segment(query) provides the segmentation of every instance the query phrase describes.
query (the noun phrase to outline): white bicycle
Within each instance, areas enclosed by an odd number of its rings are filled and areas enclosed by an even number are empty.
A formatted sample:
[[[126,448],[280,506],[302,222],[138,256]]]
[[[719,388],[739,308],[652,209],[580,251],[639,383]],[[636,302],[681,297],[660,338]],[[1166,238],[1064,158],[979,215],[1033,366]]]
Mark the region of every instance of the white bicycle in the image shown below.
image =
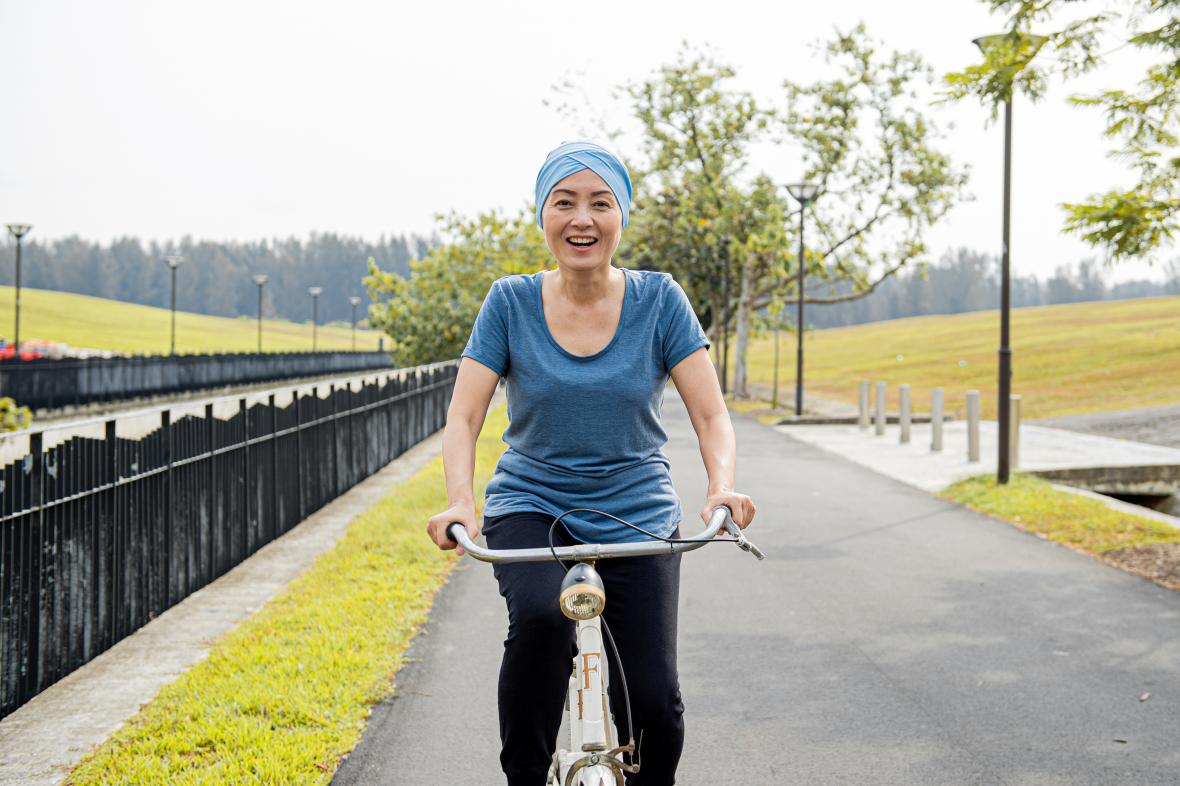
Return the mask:
[[[550,528],[550,548],[506,549],[485,549],[472,541],[461,523],[448,524],[448,535],[477,560],[492,563],[533,562],[553,560],[574,562],[564,578],[558,602],[563,614],[576,622],[577,653],[574,658],[566,704],[570,748],[556,751],[547,781],[548,786],[624,786],[625,773],[637,773],[641,763],[627,764],[622,755],[633,759],[636,751],[625,673],[619,669],[631,739],[621,745],[608,701],[609,672],[603,646],[603,632],[619,664],[617,649],[601,616],[606,600],[603,582],[594,567],[596,560],[615,557],[666,555],[696,549],[708,543],[732,542],[762,560],[765,555],[747,539],[732,519],[730,510],[724,506],[715,508],[705,529],[697,537],[679,539],[661,538],[603,512],[584,509],[570,510],[555,519],[553,527],[569,513],[589,512],[607,516],[654,538],[648,541],[554,547]],[[715,537],[723,527],[733,537]]]

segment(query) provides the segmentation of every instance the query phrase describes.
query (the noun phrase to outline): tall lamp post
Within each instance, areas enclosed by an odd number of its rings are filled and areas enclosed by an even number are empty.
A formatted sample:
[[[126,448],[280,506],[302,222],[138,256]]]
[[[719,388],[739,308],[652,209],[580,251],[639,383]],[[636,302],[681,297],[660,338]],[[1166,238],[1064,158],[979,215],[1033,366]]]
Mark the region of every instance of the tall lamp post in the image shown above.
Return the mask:
[[[1010,209],[1011,173],[1012,93],[1010,76],[1004,94],[1004,143],[1001,294],[1001,329],[998,370],[998,451],[997,484],[1008,484],[1010,473],[1010,407],[1011,357],[1009,323],[1010,307]],[[973,40],[986,57],[993,47],[1018,44],[1024,63],[1028,62],[1046,41],[1046,37],[1024,33],[1013,32],[980,37]]]
[[[819,188],[817,184],[802,182],[787,185],[787,190],[794,199],[800,203],[799,216],[798,269],[797,348],[796,391],[796,416],[803,416],[803,385],[804,351],[803,346],[804,324],[804,283],[805,275],[804,252],[804,216],[807,206],[816,198]]]
[[[357,318],[356,311],[360,301],[360,297],[356,296],[349,297],[349,302],[352,308],[352,351],[356,352],[356,328]]]
[[[184,261],[184,257],[179,255],[169,255],[164,257],[164,260],[170,269],[171,275],[171,328],[170,355],[175,355],[176,321],[176,272],[179,265]]]
[[[16,223],[6,224],[8,230],[16,240],[15,271],[15,296],[14,359],[20,360],[20,309],[21,301],[20,297],[21,283],[21,240],[32,228],[32,224]]]
[[[264,274],[255,274],[252,279],[257,286],[258,290],[257,325],[257,352],[262,353],[262,323],[263,301],[263,285],[268,281],[268,276]]]
[[[308,291],[312,299],[313,342],[313,352],[317,350],[318,307],[318,298],[322,291],[322,287],[310,287]]]

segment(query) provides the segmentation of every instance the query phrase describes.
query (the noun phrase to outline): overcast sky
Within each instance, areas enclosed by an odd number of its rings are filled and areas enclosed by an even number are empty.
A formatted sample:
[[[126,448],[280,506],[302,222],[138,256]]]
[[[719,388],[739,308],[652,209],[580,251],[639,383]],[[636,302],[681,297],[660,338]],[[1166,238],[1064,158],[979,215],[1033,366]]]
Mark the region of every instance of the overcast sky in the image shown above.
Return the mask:
[[[75,235],[105,242],[114,237],[256,239],[332,231],[373,238],[381,234],[432,231],[435,213],[453,210],[468,215],[497,206],[512,212],[529,201],[536,171],[548,150],[579,131],[544,102],[564,76],[580,72],[595,108],[616,124],[625,122],[627,106],[609,100],[610,86],[647,77],[659,66],[673,61],[681,39],[711,46],[718,57],[737,68],[740,85],[768,103],[781,105],[781,80],[807,81],[820,75],[809,43],[862,20],[888,49],[916,49],[940,74],[978,60],[971,38],[1003,29],[980,0],[828,0],[819,3],[679,0],[675,2],[330,2],[61,0],[0,0],[0,95],[4,97],[0,142],[0,221],[32,221],[36,238]],[[1078,240],[1061,234],[1060,202],[1131,181],[1128,172],[1106,157],[1099,113],[1066,106],[1065,97],[1076,89],[1134,82],[1144,62],[1125,49],[1100,76],[1063,87],[1059,82],[1037,106],[1018,99],[1014,112],[1013,267],[1016,274],[1051,275],[1056,266],[1095,254]],[[986,124],[987,112],[975,103],[930,110],[949,136],[943,144],[956,162],[970,166],[972,201],[957,207],[929,237],[934,258],[953,245],[998,253],[1000,234],[1002,126]],[[758,149],[753,166],[785,184],[798,176],[801,164],[788,149]],[[1121,264],[1114,279],[1159,275],[1144,263]],[[632,138],[619,144],[628,153],[639,149]]]

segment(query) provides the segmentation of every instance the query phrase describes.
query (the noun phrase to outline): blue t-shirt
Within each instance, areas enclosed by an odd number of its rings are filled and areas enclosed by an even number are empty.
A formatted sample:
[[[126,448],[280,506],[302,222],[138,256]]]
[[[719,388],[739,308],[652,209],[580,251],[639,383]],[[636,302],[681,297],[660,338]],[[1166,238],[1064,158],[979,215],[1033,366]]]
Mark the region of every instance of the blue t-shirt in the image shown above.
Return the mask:
[[[533,510],[556,516],[574,508],[593,508],[621,518],[664,537],[672,533],[681,519],[681,506],[670,479],[668,460],[660,448],[668,440],[661,424],[661,405],[670,370],[691,353],[710,345],[683,290],[668,273],[624,269],[625,287],[620,321],[611,343],[594,355],[578,356],[565,351],[550,334],[543,312],[541,293],[542,273],[506,276],[494,282],[481,308],[463,353],[506,378],[509,425],[502,437],[508,446],[486,488],[484,514],[493,516]],[[615,542],[647,539],[642,534],[595,514],[573,514],[564,519],[573,535],[587,542]]]

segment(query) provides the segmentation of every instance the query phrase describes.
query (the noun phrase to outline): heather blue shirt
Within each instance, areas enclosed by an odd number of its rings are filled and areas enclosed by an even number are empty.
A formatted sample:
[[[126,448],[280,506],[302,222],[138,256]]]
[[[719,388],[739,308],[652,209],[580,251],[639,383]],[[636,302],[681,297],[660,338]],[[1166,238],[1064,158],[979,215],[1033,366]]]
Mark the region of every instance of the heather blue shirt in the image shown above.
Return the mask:
[[[508,446],[486,488],[484,515],[495,516],[513,512],[538,511],[555,516],[573,508],[594,508],[624,519],[664,537],[672,533],[681,519],[681,506],[670,479],[668,460],[660,448],[668,440],[660,422],[663,394],[671,369],[691,352],[710,345],[682,288],[666,273],[622,269],[626,279],[620,322],[610,343],[594,355],[578,356],[565,351],[550,334],[541,304],[542,273],[506,276],[494,282],[481,308],[463,353],[506,378],[509,425],[502,437]],[[574,514],[563,519],[576,537],[589,542],[615,542],[647,538],[611,520],[591,514]]]

